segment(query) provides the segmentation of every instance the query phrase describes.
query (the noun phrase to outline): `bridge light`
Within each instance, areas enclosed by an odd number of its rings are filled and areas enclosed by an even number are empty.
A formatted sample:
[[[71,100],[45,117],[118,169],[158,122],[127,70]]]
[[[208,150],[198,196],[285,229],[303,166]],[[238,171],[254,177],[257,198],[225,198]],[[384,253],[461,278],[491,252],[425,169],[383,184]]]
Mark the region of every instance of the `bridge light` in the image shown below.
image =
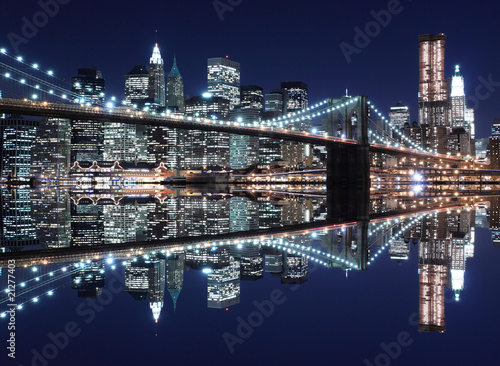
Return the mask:
[[[53,75],[53,71],[51,70],[50,69],[47,73],[47,74],[52,76]]]
[[[18,56],[17,59],[17,61],[22,62],[23,61],[23,57],[22,56]]]
[[[38,89],[40,88],[40,85],[36,85],[35,88]]]
[[[5,73],[5,77],[9,78],[10,77],[10,73],[6,72],[8,73]]]
[[[6,49],[5,48],[1,48],[0,51],[3,55],[4,54],[6,53]]]
[[[111,99],[113,101],[117,100],[116,99],[116,97],[112,96]]]
[[[37,94],[33,94],[32,97],[32,99],[37,99],[38,95],[37,97]]]
[[[25,79],[21,79],[20,82],[21,83],[23,84],[27,81]]]
[[[38,69],[39,65],[36,63],[31,66],[35,69]]]
[[[114,106],[112,102],[109,102],[106,104],[107,108],[112,109]]]
[[[60,97],[62,97],[62,99],[66,99],[67,98],[66,94],[64,94]]]
[[[53,94],[54,91],[53,90],[49,90],[49,94]]]

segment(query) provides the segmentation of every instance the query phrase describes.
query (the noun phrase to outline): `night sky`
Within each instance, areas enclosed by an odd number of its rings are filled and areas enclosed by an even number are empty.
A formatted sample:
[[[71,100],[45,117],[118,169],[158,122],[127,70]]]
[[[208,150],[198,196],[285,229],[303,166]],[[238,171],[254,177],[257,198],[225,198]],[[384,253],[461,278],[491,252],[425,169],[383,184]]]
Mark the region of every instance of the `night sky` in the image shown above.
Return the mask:
[[[346,2],[282,0],[155,1],[89,0],[82,2],[74,0],[58,0],[64,3],[35,35],[18,45],[19,53],[27,61],[39,63],[42,67],[53,68],[57,74],[69,80],[80,67],[98,66],[107,82],[107,94],[123,98],[124,76],[136,64],[148,64],[155,40],[155,30],[158,30],[158,41],[167,72],[171,68],[174,51],[184,80],[185,94],[199,95],[206,90],[206,58],[226,56],[241,63],[241,83],[261,85],[266,93],[279,86],[282,81],[305,81],[309,86],[310,102],[343,95],[348,87],[350,95],[368,95],[374,103],[387,113],[390,106],[400,101],[410,106],[411,118],[417,120],[418,64],[418,34],[447,34],[446,77],[451,77],[455,64],[460,64],[465,80],[466,95],[475,97],[481,78],[493,80],[492,85],[479,91],[481,99],[469,99],[476,109],[477,137],[488,137],[493,119],[500,116],[496,107],[500,98],[500,60],[498,16],[499,4],[491,1],[434,1],[430,0],[350,1]],[[32,21],[41,8],[35,0],[3,2],[0,29],[0,45],[15,53],[9,38],[14,34],[22,36],[23,16]],[[355,27],[365,30],[368,24],[371,36],[347,60],[339,45],[343,42],[354,47]],[[373,24],[374,14],[391,8],[391,19],[378,29]]]

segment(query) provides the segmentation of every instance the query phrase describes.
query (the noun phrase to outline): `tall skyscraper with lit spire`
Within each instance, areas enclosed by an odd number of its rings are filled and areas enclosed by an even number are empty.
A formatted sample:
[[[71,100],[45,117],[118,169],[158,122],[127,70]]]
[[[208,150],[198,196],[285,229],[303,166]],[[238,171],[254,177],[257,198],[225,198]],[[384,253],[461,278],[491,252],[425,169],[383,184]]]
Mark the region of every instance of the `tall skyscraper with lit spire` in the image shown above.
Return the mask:
[[[178,111],[182,113],[185,111],[184,98],[183,79],[181,75],[177,66],[176,60],[176,56],[174,55],[173,65],[167,79],[166,93],[167,97],[167,107],[175,111]]]
[[[158,43],[155,43],[152,56],[150,59],[149,72],[149,97],[153,99],[154,103],[163,108],[166,104],[165,90],[166,91],[165,85],[165,81],[164,64],[159,50]]]
[[[465,102],[464,83],[464,79],[460,72],[460,69],[458,65],[456,65],[454,74],[451,79],[451,91],[450,95],[451,105],[451,119],[452,127],[464,127],[465,117]]]

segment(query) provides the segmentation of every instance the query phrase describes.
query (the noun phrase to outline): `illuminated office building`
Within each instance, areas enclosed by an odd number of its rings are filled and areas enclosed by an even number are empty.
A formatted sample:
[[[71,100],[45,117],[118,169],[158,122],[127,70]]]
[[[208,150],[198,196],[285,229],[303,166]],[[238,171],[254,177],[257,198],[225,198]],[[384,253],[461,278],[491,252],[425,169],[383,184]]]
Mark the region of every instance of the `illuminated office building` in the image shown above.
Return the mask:
[[[166,143],[168,147],[167,151],[172,152],[176,157],[176,161],[171,162],[171,166],[178,167],[184,169],[197,169],[205,167],[229,167],[230,161],[230,141],[229,134],[213,131],[171,131],[169,130]],[[186,115],[197,117],[206,117],[214,119],[228,119],[230,110],[229,101],[221,97],[211,96],[207,96],[201,97],[197,96],[191,98],[185,103]]]
[[[210,273],[208,274],[207,297],[207,302],[208,308],[216,308],[221,309],[240,303],[240,263],[231,256],[229,265],[219,269],[215,269]]]
[[[264,105],[264,99],[263,88],[259,86],[253,85],[242,85],[240,89],[240,105],[242,109],[253,109],[257,110],[262,114]]]
[[[78,161],[99,161],[103,159],[103,139],[104,135],[103,124],[104,123],[90,120],[71,120],[71,162]],[[78,69],[78,76],[72,78],[72,92],[78,96],[74,96],[74,102],[79,103],[89,103],[97,105],[103,105],[105,101],[105,81],[100,71],[95,68],[90,69]]]
[[[398,240],[393,239],[390,243],[389,252],[390,258],[398,262],[401,262],[408,259],[410,250],[409,243],[406,242],[402,239],[396,239]]]
[[[86,120],[71,120],[71,162],[77,161],[80,162],[84,162],[103,161],[103,156],[104,132],[103,123],[98,121]]]
[[[39,245],[37,237],[36,229],[33,224],[31,194],[31,190],[19,188],[17,189],[2,189],[0,192],[1,217],[0,218],[0,247],[12,250],[19,250],[25,247]]]
[[[419,36],[419,86],[418,109],[418,119],[420,125],[427,124],[432,127],[437,126],[450,126],[448,114],[448,86],[444,76],[445,56],[445,45],[446,37],[444,34],[432,35],[427,34]]]
[[[260,122],[263,114],[264,100],[263,88],[255,85],[241,85],[240,102],[240,106],[231,110],[230,119],[236,121],[240,121],[244,123],[252,123],[255,121]],[[246,168],[259,162],[259,137],[251,136],[238,135],[230,134],[230,166],[234,169],[239,169]]]
[[[81,202],[77,205],[71,205],[71,246],[83,246],[102,245],[103,243],[104,224],[103,211],[103,205],[93,205],[90,201],[85,204]]]
[[[283,91],[275,90],[274,91],[270,93],[265,95],[265,111],[268,112],[278,112],[280,116],[283,113],[286,103],[286,96],[284,97]]]
[[[213,235],[229,232],[230,224],[230,200],[213,197],[204,197],[198,196],[186,197],[178,196],[166,200],[164,204],[155,206],[157,209],[148,211],[148,237],[152,240],[158,240],[172,237],[193,236],[204,235],[209,234]]]
[[[125,266],[125,290],[137,301],[142,301],[147,299],[149,288],[149,268],[145,266],[140,262],[132,262],[128,261]]]
[[[148,90],[149,97],[156,106],[163,107],[166,105],[166,91],[165,82],[164,63],[159,50],[157,42],[154,47],[152,57],[150,58],[149,71],[149,85]]]
[[[243,169],[258,163],[259,159],[259,137],[254,136],[250,136],[230,134],[230,167],[233,169]],[[254,121],[260,121],[260,113],[258,109],[237,107],[230,112],[230,119],[234,121],[239,121],[245,123],[251,123]]]
[[[71,123],[69,119],[52,118],[48,118],[41,121],[37,134],[37,142],[33,147],[33,166],[34,176],[44,179],[55,179],[65,177],[69,171],[70,165],[71,143]]]
[[[141,131],[148,131],[142,126],[114,122],[109,122],[104,125],[103,132],[103,161],[109,161],[130,162],[147,159],[143,152],[142,159],[139,159],[139,151],[140,147],[146,147],[146,141],[141,140]]]
[[[185,109],[184,98],[184,94],[183,79],[181,75],[177,66],[175,54],[174,56],[173,65],[169,74],[168,73],[166,89],[167,106],[170,110],[179,112],[184,113]]]
[[[220,97],[229,101],[231,109],[240,104],[240,65],[238,62],[232,61],[227,58],[209,58],[207,61],[207,71],[208,91],[215,97]]]
[[[193,249],[185,251],[185,265],[190,268],[198,270],[201,269],[222,269],[227,267],[231,264],[231,260],[228,246],[220,247],[222,246],[209,248],[197,249]]]
[[[259,220],[258,203],[249,199],[245,197],[232,197],[230,200],[230,231],[233,232],[244,231],[257,230],[259,227]]]
[[[135,202],[129,204],[107,205],[103,205],[103,224],[104,228],[103,237],[104,244],[117,244],[129,242],[133,242],[146,240],[147,215],[149,210],[156,206],[154,203],[146,204],[139,204]]]
[[[97,70],[95,66],[91,68],[84,68],[78,69],[78,76],[72,77],[72,87],[73,101],[74,103],[85,104],[89,103],[93,105],[103,105],[105,101],[105,80],[102,75],[101,71]]]
[[[281,283],[288,284],[302,284],[308,280],[308,259],[299,255],[284,253],[284,266],[283,273],[281,277]]]
[[[153,102],[150,97],[149,90],[150,75],[146,67],[141,65],[136,65],[129,73],[125,75],[125,98],[126,102],[130,105],[137,105],[137,107],[142,108],[147,103]]]
[[[299,82],[281,82],[281,89],[285,91],[287,96],[286,101],[286,113],[287,113],[304,109],[308,107],[308,85],[302,82],[298,81]]]
[[[167,257],[166,264],[167,269],[166,280],[167,288],[172,298],[174,311],[176,310],[177,301],[183,286],[183,279],[185,260],[185,253],[173,253]]]
[[[21,117],[13,116],[5,119],[0,119],[0,161],[1,175],[2,179],[29,179],[32,175],[32,158],[33,146],[37,137],[37,130],[40,122],[33,120],[27,120]]]
[[[265,254],[265,272],[274,273],[282,273],[283,271],[283,254]]]
[[[260,245],[247,243],[245,244],[240,244],[234,245],[230,247],[230,253],[236,260],[240,262],[240,276],[241,280],[250,281],[254,281],[263,278],[264,266],[262,249]]]
[[[389,120],[391,124],[395,127],[399,129],[403,129],[406,123],[410,124],[411,123],[410,119],[410,115],[408,106],[404,106],[401,102],[398,102],[398,103],[390,108],[389,115]]]
[[[154,257],[149,258],[140,258],[134,261],[125,263],[125,290],[136,300],[145,300],[147,295],[149,295],[150,308],[152,312],[154,321],[157,323],[164,303],[164,298],[166,274],[166,268],[165,259]]]
[[[431,239],[428,241],[420,241],[419,246],[419,323],[418,330],[424,332],[444,332],[446,328],[445,313],[445,297],[444,288],[448,282],[448,276],[450,255],[448,250],[449,246],[449,240],[441,239]],[[442,236],[439,232],[439,225],[437,230],[433,230],[433,235]]]
[[[69,195],[67,190],[61,189],[45,189],[41,190],[35,190],[31,191],[32,216],[37,235],[40,245],[49,248],[60,248],[69,247],[71,243],[71,212]]]
[[[72,283],[71,288],[78,291],[78,297],[87,298],[95,298],[101,294],[105,284],[105,266],[103,261],[95,260],[90,260],[91,263],[83,262],[72,265]]]

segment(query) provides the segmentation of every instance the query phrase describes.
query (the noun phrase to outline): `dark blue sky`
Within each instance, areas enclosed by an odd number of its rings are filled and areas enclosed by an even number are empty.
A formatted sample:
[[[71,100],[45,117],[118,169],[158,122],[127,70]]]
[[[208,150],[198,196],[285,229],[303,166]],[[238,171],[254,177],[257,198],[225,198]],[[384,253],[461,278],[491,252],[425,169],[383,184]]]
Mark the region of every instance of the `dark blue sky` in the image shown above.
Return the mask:
[[[301,80],[309,84],[310,101],[343,95],[347,86],[351,95],[367,95],[384,111],[399,101],[409,105],[413,119],[417,119],[418,65],[418,34],[443,32],[447,35],[446,76],[451,76],[455,64],[460,64],[465,77],[466,93],[474,98],[481,78],[495,81],[488,92],[484,87],[476,107],[477,137],[489,136],[492,119],[500,116],[496,107],[500,98],[500,63],[498,16],[499,5],[495,2],[482,0],[472,2],[460,1],[404,0],[398,1],[350,1],[340,2],[284,0],[230,0],[236,6],[219,16],[212,1],[135,1],[59,0],[65,2],[36,34],[18,47],[25,59],[55,69],[57,74],[68,79],[76,73],[77,68],[95,65],[102,70],[107,83],[108,94],[123,95],[124,76],[136,64],[148,64],[155,38],[154,31],[158,29],[158,43],[168,71],[175,51],[179,68],[184,78],[185,93],[199,96],[206,88],[206,58],[226,55],[241,63],[242,84],[259,84],[268,92],[284,81]],[[2,3],[2,20],[0,24],[0,46],[13,50],[8,34],[22,36],[23,16],[30,20],[42,7],[34,0],[22,0]],[[349,64],[339,46],[343,42],[354,46],[355,26],[365,30],[368,23],[374,20],[373,13],[388,9],[390,3],[397,10],[385,27],[373,30],[368,44],[353,55]],[[229,0],[218,0],[218,4],[229,4]]]

